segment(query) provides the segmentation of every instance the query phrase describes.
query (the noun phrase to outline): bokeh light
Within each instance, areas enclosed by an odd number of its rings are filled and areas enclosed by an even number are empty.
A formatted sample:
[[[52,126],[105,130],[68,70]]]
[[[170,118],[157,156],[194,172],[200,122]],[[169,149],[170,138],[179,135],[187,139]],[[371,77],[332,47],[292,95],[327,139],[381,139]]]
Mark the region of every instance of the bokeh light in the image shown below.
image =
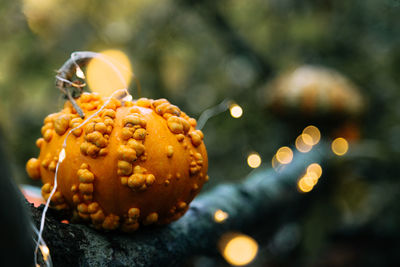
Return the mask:
[[[331,145],[331,150],[332,148],[333,153],[339,156],[341,156],[347,153],[348,149],[348,145],[349,147],[347,140],[341,137],[339,137],[334,140]]]
[[[307,173],[314,173],[317,177],[318,180],[321,177],[322,173],[322,167],[317,163],[314,163],[310,164],[307,168]]]
[[[276,156],[277,155],[274,155],[271,161],[271,166],[275,169],[277,169],[280,165],[281,164],[277,161]]]
[[[243,266],[248,264],[253,261],[257,254],[258,250],[258,243],[254,239],[249,236],[242,234],[237,234],[229,233],[222,236],[219,243],[220,249],[223,256],[228,263],[235,266]]]
[[[286,166],[285,164],[281,164],[277,159],[275,154],[272,159],[271,161],[271,165],[276,172],[279,172],[283,170]]]
[[[316,186],[316,184],[318,180],[315,174],[311,173],[313,174],[306,173],[308,174],[306,174],[300,179],[303,179],[305,184],[308,186],[309,186],[313,187],[315,184]]]
[[[70,12],[71,5],[64,3],[62,11],[57,5],[60,5],[59,1],[49,0],[22,0],[22,10],[26,18],[29,27],[31,31],[40,36],[44,37],[48,37],[53,34],[58,27],[62,29],[64,25],[62,25],[61,20],[67,25],[69,24],[68,15],[73,16],[69,14]]]
[[[230,111],[231,116],[234,118],[239,118],[241,117],[243,113],[243,110],[240,106],[236,104],[232,104],[229,109]]]
[[[295,143],[296,149],[300,152],[305,153],[309,152],[312,148],[313,146],[309,144],[312,143],[313,143],[312,137],[310,135],[306,134],[300,134],[296,139]]]
[[[132,69],[130,61],[128,57],[122,52],[118,50],[107,50],[100,53],[102,57],[95,58],[90,61],[87,68],[87,82],[89,87],[91,91],[99,93],[101,96],[106,97],[110,96],[113,92],[119,89],[128,89],[129,84],[132,78]]]
[[[309,192],[313,189],[314,185],[309,183],[306,179],[305,180],[303,176],[302,178],[298,180],[297,186],[299,191],[303,193],[305,193]]]
[[[313,184],[314,187],[318,182],[319,178],[317,177],[315,173],[307,173],[305,177],[308,180],[306,181]]]
[[[308,136],[305,137],[307,138],[303,138],[303,140],[307,145],[311,145],[312,146],[318,144],[320,140],[321,136],[321,134],[319,130],[316,126],[310,125],[311,126],[307,126],[303,131],[303,134]]]
[[[291,149],[289,147],[285,146],[280,148],[279,148],[276,154],[276,158],[279,163],[284,164],[288,164],[292,161],[293,157],[293,153]]]
[[[249,153],[247,160],[248,165],[252,168],[258,168],[261,164],[262,160],[259,154],[255,152],[254,152],[250,154]]]
[[[225,221],[229,216],[229,214],[228,213],[223,211],[219,209],[215,211],[214,216],[214,221],[218,223],[221,223]]]
[[[322,174],[322,167],[317,163],[312,163],[307,167],[306,174],[299,179],[297,183],[298,190],[303,193],[305,193],[310,192],[317,183]]]

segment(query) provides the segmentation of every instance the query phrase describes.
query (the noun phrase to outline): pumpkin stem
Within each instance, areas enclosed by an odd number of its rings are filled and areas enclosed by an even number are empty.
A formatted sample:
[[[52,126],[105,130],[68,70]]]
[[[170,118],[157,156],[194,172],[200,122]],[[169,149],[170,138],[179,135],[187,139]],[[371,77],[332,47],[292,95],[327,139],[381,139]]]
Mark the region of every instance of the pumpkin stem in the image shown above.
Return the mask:
[[[102,57],[99,53],[88,51],[81,51],[79,52],[73,52],[70,57],[62,66],[57,72],[56,79],[56,87],[68,98],[79,115],[84,119],[85,115],[82,110],[79,106],[74,99],[80,96],[86,84],[74,81],[71,80],[75,76],[84,80],[84,76],[79,75],[78,72],[81,72],[81,67],[86,66],[91,59],[95,58]],[[132,72],[132,75],[136,83],[137,89],[140,95],[141,87],[139,81]]]
[[[74,98],[79,97],[83,91],[83,89],[86,85],[85,83],[81,84],[81,83],[71,81],[72,77],[76,74],[77,69],[81,70],[80,67],[86,66],[91,59],[97,57],[98,55],[97,53],[88,51],[84,51],[80,52],[76,52],[72,53],[70,57],[62,66],[57,72],[56,79],[56,86],[70,101],[77,112],[81,118],[86,117],[82,110],[76,102]]]
[[[69,100],[70,101],[74,108],[82,119],[86,116],[85,115],[82,110],[76,102],[74,98],[72,96],[70,90],[66,90],[67,96]]]

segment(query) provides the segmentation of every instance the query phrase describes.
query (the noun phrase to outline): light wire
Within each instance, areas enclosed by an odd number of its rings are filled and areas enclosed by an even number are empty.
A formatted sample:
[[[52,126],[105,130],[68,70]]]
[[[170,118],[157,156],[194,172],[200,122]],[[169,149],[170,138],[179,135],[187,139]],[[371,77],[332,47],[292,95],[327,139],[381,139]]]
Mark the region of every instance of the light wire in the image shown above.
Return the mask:
[[[53,188],[49,196],[45,206],[42,214],[38,236],[38,240],[37,240],[34,254],[35,260],[35,264],[37,264],[37,254],[39,247],[40,243],[43,241],[42,236],[45,223],[46,214],[50,204],[51,199],[55,193],[57,188],[57,180],[59,167],[62,162],[65,158],[65,149],[67,145],[67,140],[71,133],[77,129],[81,128],[85,124],[94,117],[98,115],[109,103],[114,96],[118,93],[124,93],[123,96],[124,97],[130,94],[126,89],[119,89],[114,92],[104,103],[98,110],[87,118],[80,124],[76,127],[68,131],[68,132],[63,142],[62,148],[59,154],[59,156],[55,171],[54,183]]]

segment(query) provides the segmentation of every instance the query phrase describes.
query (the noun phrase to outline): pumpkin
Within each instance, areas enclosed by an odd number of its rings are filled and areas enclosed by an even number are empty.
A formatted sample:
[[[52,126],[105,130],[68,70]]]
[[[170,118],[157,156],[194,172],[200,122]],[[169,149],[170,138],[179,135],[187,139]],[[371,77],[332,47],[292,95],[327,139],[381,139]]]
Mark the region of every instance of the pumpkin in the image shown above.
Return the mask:
[[[47,200],[53,188],[55,173],[59,154],[68,132],[74,129],[68,137],[65,152],[65,159],[59,164],[57,180],[58,186],[50,202],[51,207],[60,210],[69,210],[73,221],[87,222],[98,229],[109,230],[119,229],[125,232],[136,231],[140,225],[159,224],[166,224],[179,218],[187,211],[188,205],[208,179],[207,171],[208,167],[207,153],[203,140],[203,133],[196,129],[196,120],[188,116],[176,106],[163,99],[153,100],[142,98],[135,101],[122,102],[112,97],[105,108],[79,128],[76,127],[84,122],[68,100],[61,112],[52,114],[46,117],[41,131],[43,136],[35,142],[40,149],[40,157],[30,159],[25,166],[30,178],[43,180],[42,195]],[[94,93],[83,93],[76,101],[88,118],[100,109],[106,100]]]
[[[292,112],[295,114],[299,113],[305,117],[328,116],[333,116],[358,117],[364,110],[365,106],[365,102],[358,88],[343,75],[335,70],[325,67],[309,65],[303,65],[289,72],[281,74],[266,87],[264,91],[264,95],[265,105],[277,113],[284,114]]]
[[[279,75],[263,89],[263,103],[265,107],[279,117],[288,122],[295,128],[294,132],[310,124],[318,125],[324,132],[335,138],[340,136],[352,141],[357,141],[361,134],[359,122],[366,108],[366,102],[358,87],[351,82],[347,77],[333,69],[320,66],[308,65],[303,65],[289,72],[285,72]]]

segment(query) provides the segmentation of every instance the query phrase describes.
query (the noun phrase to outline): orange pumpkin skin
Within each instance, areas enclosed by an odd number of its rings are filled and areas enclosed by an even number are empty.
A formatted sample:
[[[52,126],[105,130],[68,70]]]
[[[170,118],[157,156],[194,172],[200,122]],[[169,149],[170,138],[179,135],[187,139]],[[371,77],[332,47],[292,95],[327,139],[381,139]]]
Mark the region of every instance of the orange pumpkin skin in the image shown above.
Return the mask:
[[[85,221],[99,229],[111,230],[118,229],[127,232],[135,231],[142,224],[165,224],[177,219],[185,213],[190,202],[200,190],[204,182],[208,180],[207,172],[208,166],[207,153],[204,145],[202,132],[195,129],[196,120],[189,117],[165,99],[151,100],[143,98],[133,102],[121,102],[114,97],[101,112],[87,122],[80,128],[73,130],[67,139],[66,156],[59,166],[57,179],[58,187],[51,200],[51,206],[56,209],[65,209],[72,210],[74,220]],[[38,138],[37,145],[41,150],[38,159],[33,158],[28,161],[26,167],[28,174],[34,179],[41,178],[43,182],[42,195],[47,200],[53,187],[55,171],[62,145],[69,131],[83,122],[68,101],[61,112],[49,115],[44,121],[42,132],[43,138]],[[105,101],[95,94],[85,93],[76,101],[85,113],[87,118],[96,112]]]

